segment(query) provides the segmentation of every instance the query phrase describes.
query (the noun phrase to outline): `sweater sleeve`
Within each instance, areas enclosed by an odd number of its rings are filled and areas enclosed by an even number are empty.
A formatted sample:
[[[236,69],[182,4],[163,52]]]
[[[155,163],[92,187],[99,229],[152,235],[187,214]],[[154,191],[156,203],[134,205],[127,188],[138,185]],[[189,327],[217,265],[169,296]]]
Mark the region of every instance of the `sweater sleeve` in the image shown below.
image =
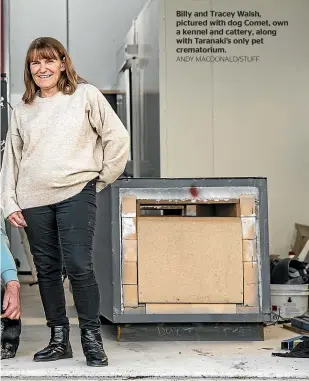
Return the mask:
[[[21,160],[23,143],[21,137],[19,133],[16,114],[16,110],[14,110],[12,114],[11,123],[8,129],[6,140],[4,153],[1,171],[1,200],[3,208],[4,218],[6,218],[14,212],[21,210],[17,203],[16,192],[16,186],[19,168],[19,165]]]
[[[9,242],[8,238],[6,234],[5,226],[5,222],[3,216],[3,212],[1,208],[1,275],[2,281],[6,284],[10,281],[18,281],[17,270],[14,259],[10,251],[9,246]]]
[[[99,178],[97,186],[97,191],[101,190],[109,184],[113,183],[124,171],[128,160],[129,154],[130,140],[128,132],[117,115],[101,92],[93,86],[89,86],[88,98],[89,116],[89,120],[92,127],[96,130],[102,141],[103,157],[102,169],[99,175]]]

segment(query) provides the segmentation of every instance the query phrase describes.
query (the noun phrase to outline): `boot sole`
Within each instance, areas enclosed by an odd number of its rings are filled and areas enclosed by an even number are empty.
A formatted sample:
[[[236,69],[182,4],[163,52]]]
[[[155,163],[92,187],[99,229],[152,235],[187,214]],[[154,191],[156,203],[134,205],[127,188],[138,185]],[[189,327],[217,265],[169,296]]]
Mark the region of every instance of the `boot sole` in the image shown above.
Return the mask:
[[[59,358],[43,359],[33,359],[33,361],[38,362],[48,362],[60,360],[64,359],[68,359],[73,358],[73,353],[68,353],[70,354],[65,354],[58,357]]]
[[[92,363],[87,361],[87,366],[94,367],[103,367],[108,366],[108,362],[106,362],[98,364]]]

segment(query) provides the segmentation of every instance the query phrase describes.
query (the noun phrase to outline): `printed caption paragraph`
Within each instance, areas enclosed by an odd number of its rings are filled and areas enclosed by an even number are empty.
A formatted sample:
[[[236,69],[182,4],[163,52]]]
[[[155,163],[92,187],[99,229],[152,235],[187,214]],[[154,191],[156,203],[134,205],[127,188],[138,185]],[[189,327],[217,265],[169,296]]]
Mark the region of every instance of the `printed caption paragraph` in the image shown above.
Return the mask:
[[[287,20],[269,20],[263,17],[262,13],[257,11],[242,11],[244,10],[221,12],[212,10],[208,11],[198,11],[176,10],[176,44],[177,62],[203,62],[207,63],[216,62],[238,63],[247,62],[257,62],[261,59],[259,55],[252,55],[252,50],[250,50],[251,55],[237,55],[229,53],[229,47],[236,45],[242,47],[250,47],[254,48],[266,44],[268,39],[272,39],[276,37],[282,28],[288,27],[289,23]]]

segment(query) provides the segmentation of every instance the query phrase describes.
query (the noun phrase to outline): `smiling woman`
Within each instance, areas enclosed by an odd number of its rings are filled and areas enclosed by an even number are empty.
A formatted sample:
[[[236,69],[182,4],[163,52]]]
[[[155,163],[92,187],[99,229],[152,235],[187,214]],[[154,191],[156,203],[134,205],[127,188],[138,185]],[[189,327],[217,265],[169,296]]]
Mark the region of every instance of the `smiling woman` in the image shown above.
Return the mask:
[[[123,172],[128,159],[130,139],[126,129],[102,93],[77,75],[67,52],[61,43],[53,38],[43,37],[32,42],[26,56],[24,73],[25,91],[22,102],[13,110],[11,122],[7,135],[2,166],[1,187],[4,216],[15,227],[25,229],[38,275],[39,287],[47,323],[51,330],[51,338],[48,346],[34,355],[34,360],[38,362],[71,358],[73,354],[69,339],[69,321],[66,313],[64,292],[62,278],[63,261],[71,284],[81,332],[81,343],[88,366],[105,366],[109,363],[103,347],[99,317],[100,297],[92,262],[92,240],[95,228],[96,210],[96,193],[115,181]]]
[[[51,96],[56,94],[59,89],[62,93],[70,95],[74,93],[79,83],[87,83],[85,80],[78,76],[73,67],[71,59],[63,45],[56,39],[49,37],[35,39],[29,47],[26,57],[24,73],[24,79],[26,90],[23,96],[23,100],[26,104],[30,104],[34,99],[37,92],[39,91],[41,97]]]

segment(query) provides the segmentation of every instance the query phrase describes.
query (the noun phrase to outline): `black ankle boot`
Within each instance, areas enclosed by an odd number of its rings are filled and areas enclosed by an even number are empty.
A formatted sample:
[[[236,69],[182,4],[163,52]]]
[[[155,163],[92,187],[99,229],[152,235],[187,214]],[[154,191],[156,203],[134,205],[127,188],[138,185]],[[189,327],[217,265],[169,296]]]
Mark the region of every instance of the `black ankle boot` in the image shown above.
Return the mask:
[[[81,329],[81,341],[84,355],[85,355],[88,366],[92,366],[96,367],[103,366],[108,366],[108,359],[103,348],[103,344],[100,329]]]
[[[51,328],[51,338],[48,346],[34,355],[34,361],[38,362],[53,361],[61,359],[72,358],[73,356],[72,349],[69,340],[69,327],[60,326],[56,326]]]

